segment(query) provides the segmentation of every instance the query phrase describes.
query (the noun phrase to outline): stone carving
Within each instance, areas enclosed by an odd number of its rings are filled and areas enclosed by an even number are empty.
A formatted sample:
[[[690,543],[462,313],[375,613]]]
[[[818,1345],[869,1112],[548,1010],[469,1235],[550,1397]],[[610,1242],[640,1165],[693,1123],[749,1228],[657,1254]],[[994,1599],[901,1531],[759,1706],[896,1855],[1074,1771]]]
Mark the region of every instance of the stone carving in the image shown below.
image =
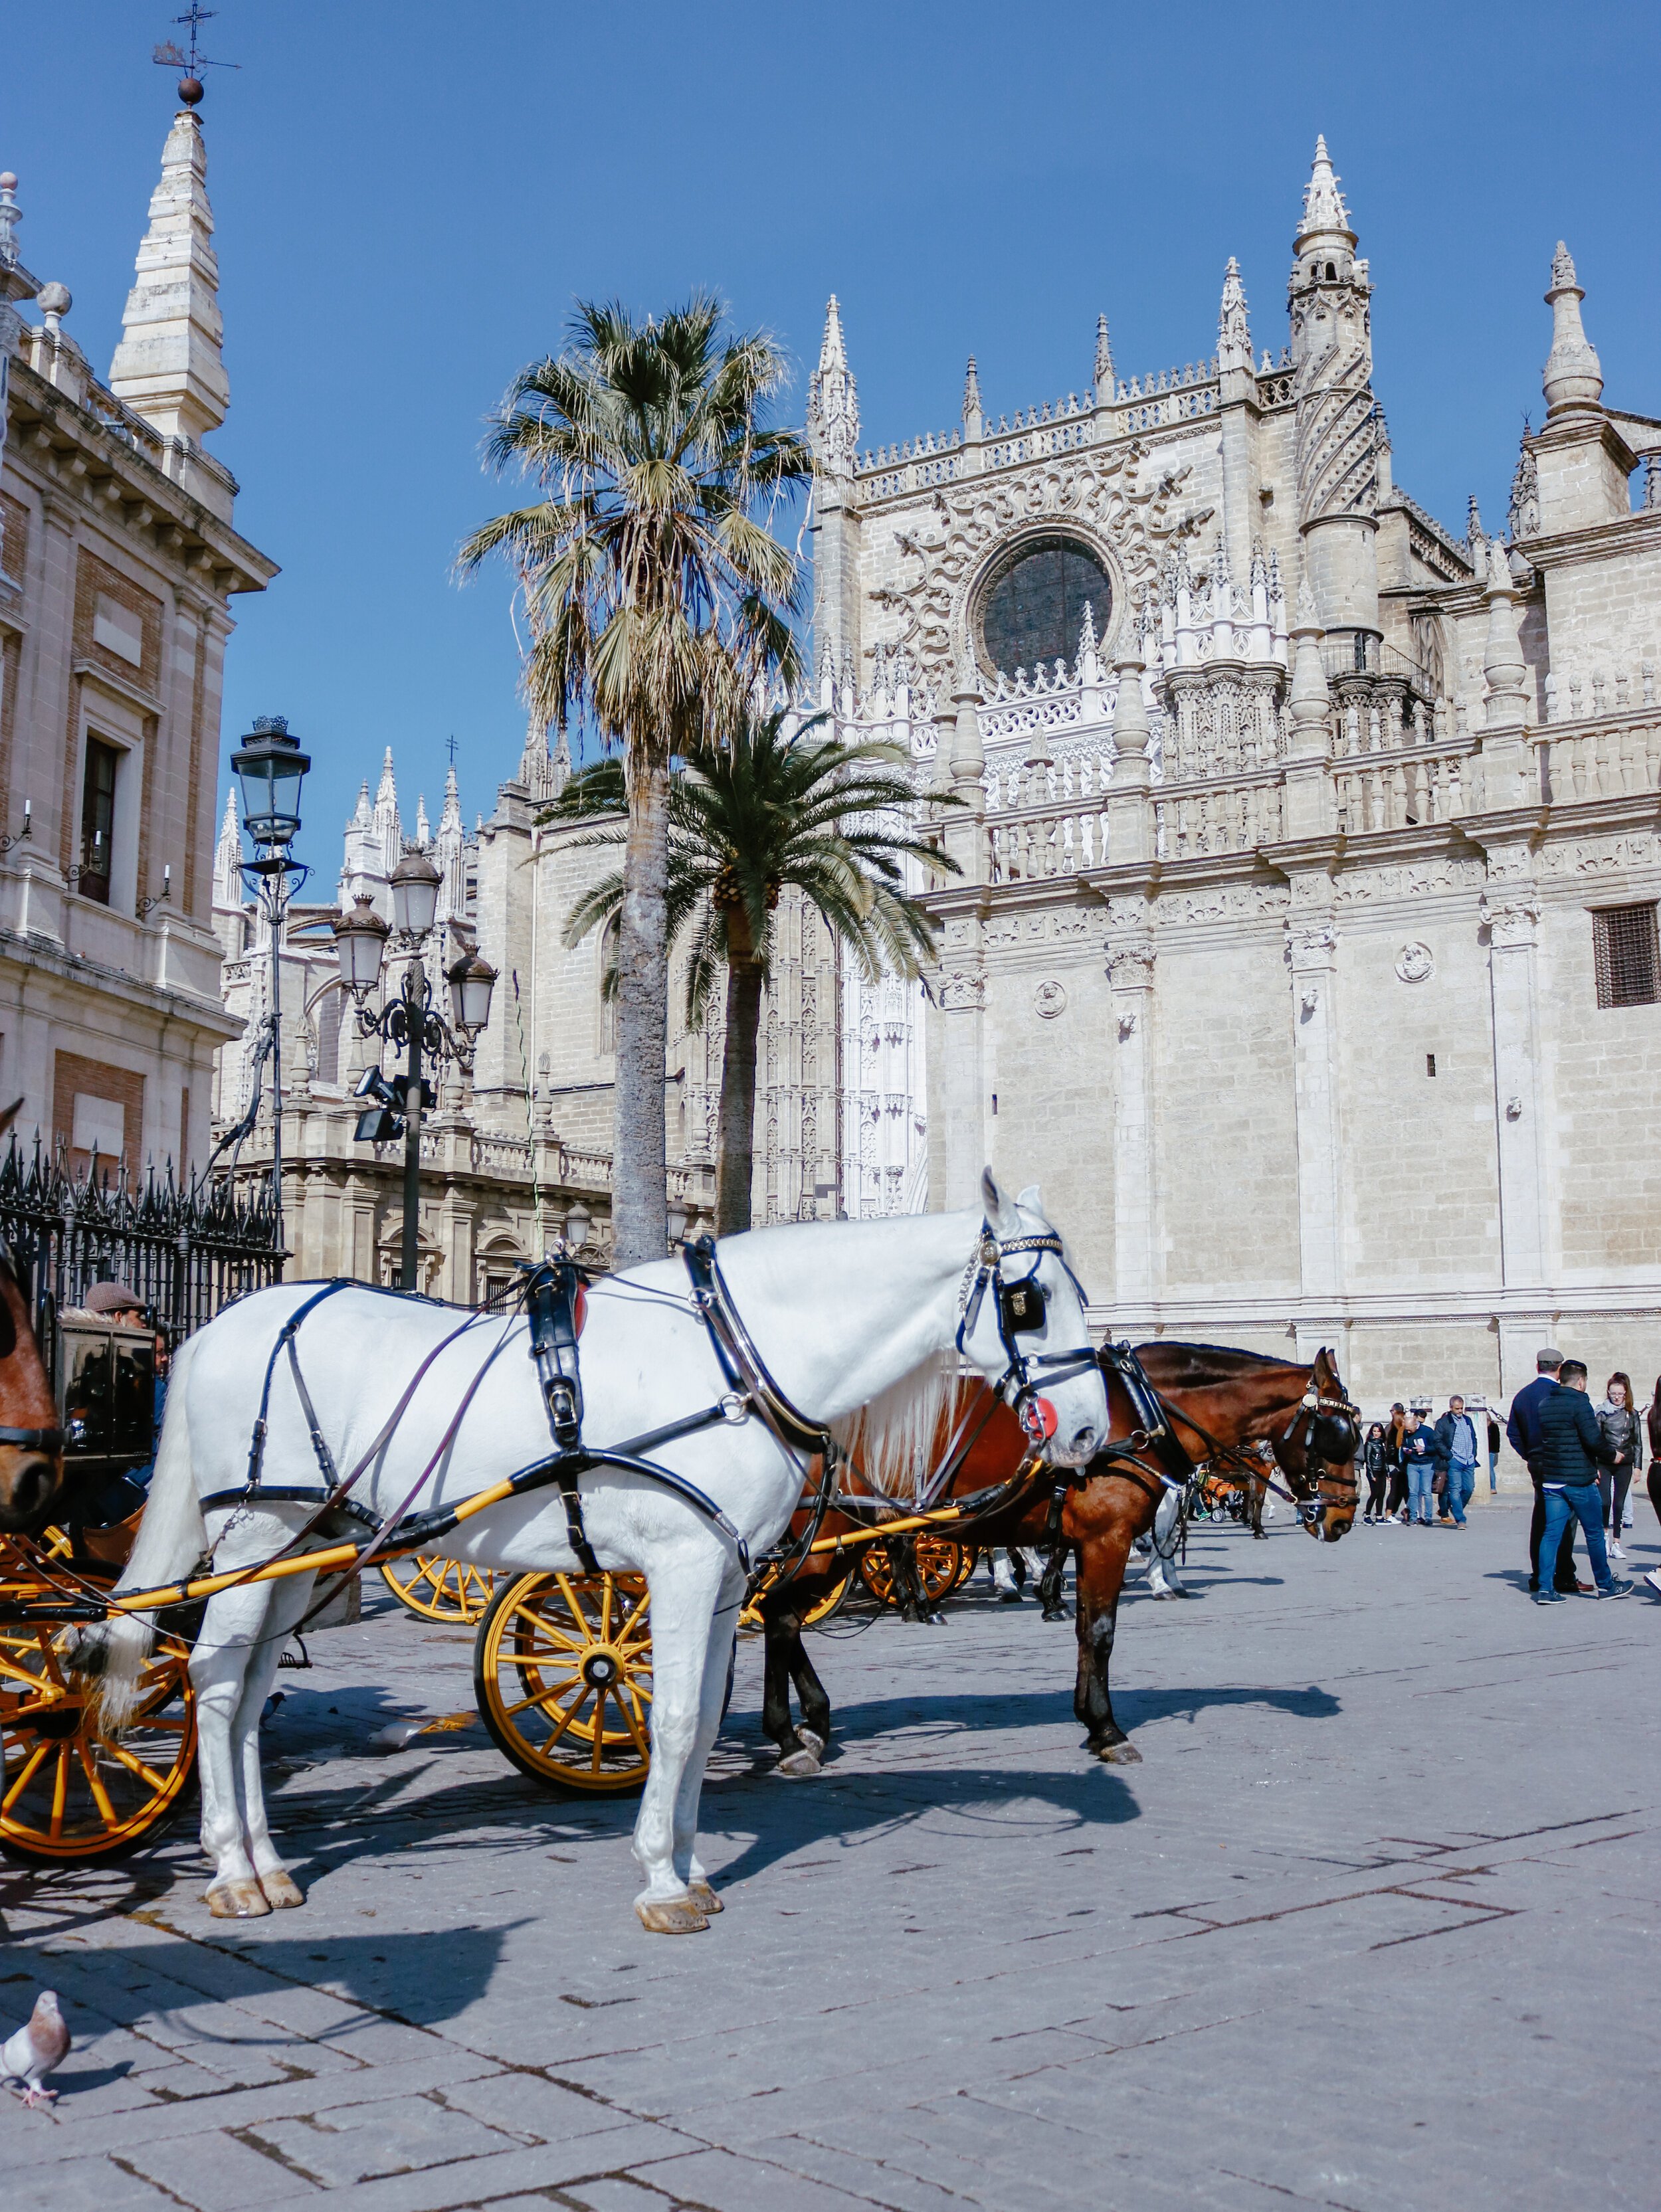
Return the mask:
[[[1120,1013],[1117,1022],[1117,1033],[1121,1042],[1127,1042],[1135,1035],[1137,1025],[1137,1018],[1134,1011]]]
[[[1531,947],[1542,909],[1536,899],[1524,895],[1494,902],[1484,893],[1478,902],[1481,920],[1489,931],[1492,947],[1499,951]]]
[[[1171,468],[1139,440],[1118,450],[1085,457],[1049,457],[995,480],[969,480],[934,493],[934,522],[915,524],[900,549],[922,568],[913,580],[875,586],[869,596],[897,618],[899,645],[912,655],[926,679],[944,683],[955,665],[963,636],[965,592],[986,552],[1031,522],[1074,522],[1110,551],[1127,586],[1125,603],[1131,605],[1157,584],[1162,555],[1170,544],[1200,529],[1214,510],[1184,514],[1179,500],[1190,465]]]
[[[1487,870],[1481,860],[1442,859],[1374,869],[1350,871],[1338,877],[1333,890],[1336,904],[1361,903],[1404,897],[1428,891],[1477,887],[1492,876],[1492,862]]]
[[[1403,982],[1415,983],[1428,980],[1434,973],[1435,962],[1431,949],[1421,942],[1417,941],[1403,945],[1395,964],[1396,973]]]
[[[1016,943],[1019,933],[1019,922],[1016,917],[1006,915],[989,920],[983,927],[983,939],[989,947],[1006,947]]]
[[[1335,932],[1329,924],[1311,927],[1300,926],[1291,931],[1289,946],[1292,964],[1295,969],[1329,967],[1338,942]]]
[[[1037,986],[1033,1000],[1035,1010],[1041,1018],[1047,1019],[1053,1018],[1063,1012],[1068,1003],[1068,995],[1063,986],[1058,981],[1048,980]]]
[[[1284,914],[1292,895],[1284,884],[1233,884],[1187,892],[1162,894],[1159,904],[1161,919],[1174,923],[1203,923],[1224,920],[1271,917]]]
[[[1633,869],[1653,867],[1661,855],[1661,846],[1653,836],[1641,833],[1608,839],[1553,844],[1543,848],[1536,862],[1541,873],[1548,875],[1623,873]]]
[[[1092,925],[1090,916],[1081,913],[1069,912],[1058,915],[1054,918],[1054,933],[1056,938],[1063,939],[1080,939],[1091,933]]]
[[[985,996],[985,977],[979,972],[951,971],[941,975],[937,992],[939,1004],[944,1012],[977,1011],[983,1007]]]
[[[1151,934],[1141,938],[1109,944],[1106,951],[1105,968],[1115,989],[1151,989],[1158,951]]]

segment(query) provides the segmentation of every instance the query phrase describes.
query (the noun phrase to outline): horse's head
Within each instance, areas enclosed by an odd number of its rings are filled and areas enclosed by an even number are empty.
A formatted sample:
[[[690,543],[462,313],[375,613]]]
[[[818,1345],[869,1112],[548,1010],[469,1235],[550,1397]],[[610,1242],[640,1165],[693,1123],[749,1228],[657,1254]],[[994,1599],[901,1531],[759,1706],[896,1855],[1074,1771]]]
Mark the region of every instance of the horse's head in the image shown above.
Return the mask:
[[[0,1531],[21,1529],[34,1523],[53,1499],[63,1477],[62,1443],[53,1393],[33,1335],[29,1313],[9,1248],[0,1238]],[[22,1103],[21,1099],[0,1115],[0,1136],[9,1127]]]
[[[998,1382],[1019,1415],[1034,1451],[1053,1464],[1082,1465],[1096,1453],[1109,1433],[1105,1387],[1086,1328],[1083,1293],[1067,1259],[1062,1240],[1043,1213],[1037,1185],[1011,1200],[988,1170],[982,1177],[985,1230],[964,1276],[958,1347],[989,1379]]]
[[[1354,1461],[1360,1447],[1360,1410],[1348,1400],[1332,1353],[1323,1346],[1308,1372],[1308,1384],[1283,1431],[1272,1431],[1269,1438],[1275,1456],[1300,1504],[1300,1516],[1306,1531],[1321,1540],[1336,1542],[1353,1525],[1358,1504]]]

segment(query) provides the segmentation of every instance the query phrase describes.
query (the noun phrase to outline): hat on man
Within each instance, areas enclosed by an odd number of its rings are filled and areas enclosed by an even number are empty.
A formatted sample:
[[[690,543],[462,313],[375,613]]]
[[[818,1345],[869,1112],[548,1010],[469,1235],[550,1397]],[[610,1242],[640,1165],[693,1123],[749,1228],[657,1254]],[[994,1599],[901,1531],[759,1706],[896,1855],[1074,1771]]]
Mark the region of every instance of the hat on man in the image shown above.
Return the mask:
[[[1563,1355],[1555,1348],[1546,1347],[1536,1352],[1536,1370],[1553,1370],[1561,1368],[1563,1363]]]
[[[136,1292],[125,1284],[113,1280],[105,1280],[95,1284],[89,1289],[83,1302],[84,1309],[94,1314],[106,1315],[129,1310],[143,1311],[143,1302]]]

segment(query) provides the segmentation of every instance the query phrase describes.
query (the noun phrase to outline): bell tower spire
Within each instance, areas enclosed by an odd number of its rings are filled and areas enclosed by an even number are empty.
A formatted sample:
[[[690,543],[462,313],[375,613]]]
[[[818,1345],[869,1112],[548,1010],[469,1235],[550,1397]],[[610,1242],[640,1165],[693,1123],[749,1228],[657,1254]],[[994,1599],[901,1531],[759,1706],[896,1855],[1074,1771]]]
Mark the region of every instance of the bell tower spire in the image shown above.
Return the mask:
[[[166,436],[198,441],[223,422],[230,398],[222,356],[222,319],[217,299],[218,270],[211,242],[214,223],[206,191],[206,154],[200,123],[191,108],[176,113],[163,149],[161,179],[150,202],[149,226],[136,258],[136,281],[123,313],[123,334],[110,368],[111,391]]]
[[[1304,541],[1304,568],[1315,589],[1322,623],[1329,633],[1379,632],[1375,534],[1384,435],[1380,412],[1372,392],[1368,263],[1356,256],[1357,238],[1323,137],[1318,141],[1297,230],[1288,298],[1297,413],[1295,442],[1299,528]]]
[[[859,523],[853,504],[860,424],[855,380],[849,368],[838,301],[833,294],[829,301],[818,362],[808,382],[806,433],[814,458],[813,631],[816,674],[841,669],[859,647],[857,582]]]

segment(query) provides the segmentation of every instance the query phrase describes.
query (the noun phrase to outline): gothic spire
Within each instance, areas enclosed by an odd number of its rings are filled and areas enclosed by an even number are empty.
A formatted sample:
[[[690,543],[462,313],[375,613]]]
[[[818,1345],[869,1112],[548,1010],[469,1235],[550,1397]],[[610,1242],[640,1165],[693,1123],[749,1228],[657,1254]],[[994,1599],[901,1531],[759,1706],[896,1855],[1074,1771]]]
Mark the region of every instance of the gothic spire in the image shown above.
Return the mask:
[[[1310,180],[1305,190],[1302,216],[1294,240],[1294,252],[1301,255],[1317,242],[1346,245],[1352,252],[1357,240],[1323,134],[1318,137]]]
[[[976,357],[970,354],[967,363],[962,412],[963,419],[966,428],[972,421],[976,427],[972,434],[978,434],[983,415]]]
[[[818,363],[809,381],[806,410],[807,439],[822,471],[834,478],[849,478],[854,471],[860,428],[855,380],[849,369],[837,296],[830,295]]]
[[[463,827],[459,797],[459,787],[453,763],[447,771],[444,803],[440,825],[441,833],[452,830],[459,832]]]
[[[210,243],[214,225],[205,187],[206,156],[200,125],[192,112],[182,109],[174,118],[163,151],[160,182],[150,201],[149,226],[136,258],[136,281],[123,313],[123,335],[112,362],[108,383],[113,392],[165,435],[198,441],[222,423],[228,405],[228,385],[222,358],[222,319],[217,297],[218,264]]]
[[[1096,338],[1093,380],[1096,400],[1098,405],[1111,398],[1114,392],[1115,371],[1110,341],[1108,320],[1104,312],[1098,314]]]
[[[1246,300],[1237,258],[1231,256],[1226,266],[1220,310],[1218,359],[1220,371],[1241,368],[1250,372],[1253,364]]]
[[[242,854],[234,793],[228,793],[225,811],[222,822],[215,854],[213,906],[228,910],[239,908],[242,902],[240,869]]]

